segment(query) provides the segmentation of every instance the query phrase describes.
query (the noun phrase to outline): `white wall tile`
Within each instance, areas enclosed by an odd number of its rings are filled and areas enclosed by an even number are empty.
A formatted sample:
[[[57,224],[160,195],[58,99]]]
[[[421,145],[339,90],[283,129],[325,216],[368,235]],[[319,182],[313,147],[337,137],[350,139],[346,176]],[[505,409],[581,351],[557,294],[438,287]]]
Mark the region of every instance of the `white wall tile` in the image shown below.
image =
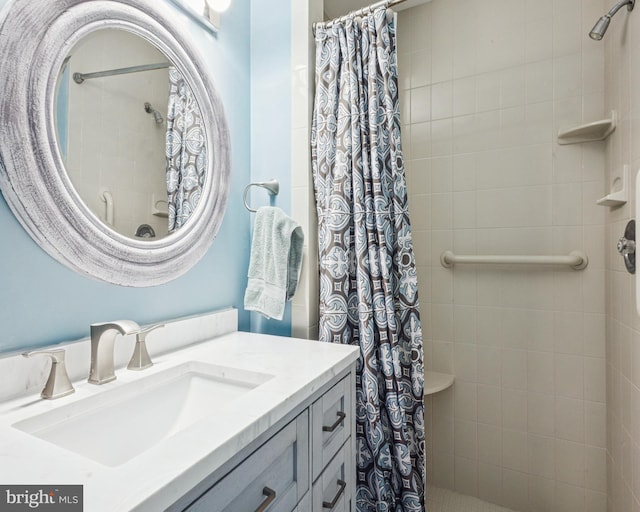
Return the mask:
[[[527,395],[525,391],[510,389],[502,389],[502,425],[504,429],[516,430],[526,432],[527,430]]]
[[[547,102],[553,100],[553,60],[548,58],[545,60],[541,60],[527,64],[526,69],[525,101],[529,104],[534,103]]]
[[[595,402],[605,402],[606,398],[606,363],[604,358],[584,358],[584,399]]]
[[[584,401],[580,400],[562,397],[556,397],[555,406],[555,422],[556,426],[555,430],[556,438],[564,440],[569,440],[578,443],[583,443],[585,434],[584,419]]]
[[[584,487],[585,461],[584,445],[568,441],[560,440],[555,440],[556,470],[556,479],[562,482],[580,487]]]
[[[431,368],[435,371],[445,373],[453,373],[453,344],[449,342],[434,340],[432,344],[432,355]]]
[[[580,51],[582,38],[580,10],[580,0],[554,0],[553,19],[554,34],[553,43],[554,55],[557,57],[578,52]]]
[[[477,458],[478,447],[477,432],[477,423],[469,421],[456,421],[454,427],[454,454],[458,457],[463,457],[467,459],[476,460]]]
[[[477,421],[477,384],[469,383],[461,381],[456,381],[453,387],[454,397],[454,417],[457,419],[472,421]]]
[[[432,434],[434,445],[433,449],[438,452],[450,454],[453,454],[454,448],[454,441],[453,420],[452,418],[434,415],[432,421],[432,426],[433,430]]]
[[[461,305],[475,305],[477,289],[476,281],[476,271],[472,269],[467,268],[457,270],[454,274],[453,278],[454,296],[454,303]],[[469,316],[463,316],[463,312],[459,312],[455,321],[454,330],[467,333],[467,335],[463,337],[456,336],[455,340],[468,342],[476,340],[476,336],[475,309],[471,310],[467,309]],[[473,333],[468,330],[473,328]],[[464,253],[468,251],[458,251]],[[455,251],[459,250],[454,247]]]
[[[478,478],[477,463],[475,460],[471,460],[459,457],[455,457],[454,464],[454,482],[455,480],[454,490],[460,493],[468,495],[477,495],[478,489]]]
[[[585,487],[603,493],[607,491],[606,484],[606,449],[587,446],[585,448]]]
[[[473,382],[477,382],[477,349],[476,345],[464,343],[454,343],[454,369],[453,371],[457,379]]]
[[[525,101],[526,68],[523,64],[502,70],[500,77],[500,98],[501,109],[524,105]]]
[[[552,437],[556,434],[555,423],[555,399],[553,395],[540,393],[529,393],[527,401],[528,413],[527,417],[528,423],[528,432],[539,435]]]
[[[554,357],[552,353],[546,352],[529,352],[527,355],[527,366],[528,390],[537,393],[553,393],[555,389]]]
[[[411,87],[421,87],[431,83],[431,52],[424,50],[422,51],[416,51],[410,55],[410,79]]]
[[[503,472],[503,502],[504,506],[517,510],[525,510],[528,504],[528,490],[529,486],[528,481],[528,476],[526,473],[505,469]]]
[[[605,89],[620,88],[621,79],[603,68],[614,62],[604,51],[605,45],[592,44],[585,35],[585,23],[605,9],[604,0],[434,0],[418,8],[400,12],[400,19],[411,33],[404,37],[403,61],[408,69],[402,83],[409,82],[409,128],[404,132],[412,218],[420,270],[421,302],[429,320],[427,345],[432,354],[428,367],[450,368],[458,378],[446,398],[434,398],[433,422],[439,421],[437,434],[445,440],[442,447],[435,446],[429,482],[454,488],[518,510],[603,512],[602,457],[606,444],[605,366],[605,269],[608,264],[603,247],[615,244],[617,232],[604,239],[607,210],[593,204],[605,191],[606,143],[559,146],[556,141],[557,130],[605,115]],[[464,266],[443,270],[438,260],[443,250],[451,249],[460,254],[564,254],[580,248],[590,256],[590,265],[585,272]],[[612,289],[621,291],[610,305],[615,321],[627,326],[633,316],[627,303],[632,291],[613,247],[606,254],[616,266]],[[629,360],[620,375],[634,375],[631,329],[615,328],[618,337],[612,352],[620,363],[627,352]],[[613,387],[622,394],[612,411],[614,425],[632,425],[634,416],[630,413],[618,419],[624,401],[633,402],[632,387],[617,378]],[[614,148],[630,147],[628,136],[614,144]],[[430,87],[431,109],[422,107]],[[630,460],[619,473],[633,473]],[[613,22],[607,41],[617,35]],[[558,468],[559,452],[567,455]],[[444,417],[436,421],[438,404]],[[617,230],[623,223],[618,212]],[[622,458],[617,448],[613,458]]]
[[[553,54],[553,27],[548,19],[535,20],[527,21],[525,28],[525,53],[527,62],[535,62],[550,58]]]
[[[478,384],[477,389],[478,411],[477,420],[483,424],[492,425],[497,427],[502,425],[502,391],[500,387],[496,386],[491,386]],[[486,462],[491,462],[487,460],[483,460]]]
[[[550,479],[555,479],[555,442],[554,438],[529,434],[528,439],[528,453],[529,473],[533,475]]]
[[[584,395],[584,358],[568,354],[555,354],[555,387],[557,395],[573,398],[582,399]]]
[[[502,387],[507,388],[525,390],[527,389],[527,352],[523,350],[502,349]]]
[[[503,430],[502,437],[502,462],[504,467],[515,471],[524,472],[528,471],[528,453],[527,434],[524,432],[507,430]]]
[[[558,100],[569,97],[577,97],[582,95],[582,79],[581,81],[582,70],[581,53],[575,53],[554,59],[554,99]]]
[[[561,512],[571,512],[585,509],[585,489],[580,487],[575,486],[562,483],[558,483],[556,487],[555,493],[554,510]]]
[[[488,73],[482,74],[476,76],[476,106],[477,112],[489,111],[499,109],[500,105],[500,74],[497,72],[492,72]]]
[[[529,476],[529,509],[542,512],[552,512],[554,504],[555,480],[551,479],[533,476]]]
[[[585,442],[590,445],[597,447],[604,448],[606,447],[606,405],[603,403],[587,402],[584,403],[585,417]]]
[[[481,499],[490,503],[502,503],[502,470],[500,466],[480,463],[478,465],[478,497]]]
[[[405,123],[409,122],[413,124],[426,122],[431,120],[431,87],[425,85],[424,87],[412,88],[410,92],[410,119],[403,118]]]
[[[475,76],[467,76],[467,77],[455,80],[453,83],[453,115],[457,116],[474,114],[476,111],[476,80]]]
[[[416,159],[427,158],[431,156],[431,124],[427,122],[413,124],[411,125],[410,134],[410,155],[412,159]]]
[[[431,87],[431,97],[432,103],[431,107],[432,117],[433,120],[448,118],[452,117],[453,109],[453,81],[447,81],[446,82],[436,83]]]

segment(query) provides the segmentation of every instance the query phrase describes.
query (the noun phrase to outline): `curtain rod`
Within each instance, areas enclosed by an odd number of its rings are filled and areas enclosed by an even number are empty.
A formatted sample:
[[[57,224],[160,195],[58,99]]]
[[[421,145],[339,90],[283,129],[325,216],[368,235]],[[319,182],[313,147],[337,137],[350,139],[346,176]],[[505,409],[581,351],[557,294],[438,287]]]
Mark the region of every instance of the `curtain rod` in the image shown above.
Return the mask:
[[[95,78],[110,76],[133,73],[167,68],[172,64],[168,63],[157,63],[155,64],[150,64],[121,68],[89,73],[81,73],[77,72],[73,74],[73,78],[76,83],[81,84],[85,80]]]
[[[352,17],[362,16],[363,14],[372,12],[376,9],[382,7],[391,7],[398,4],[402,3],[407,0],[382,0],[360,9],[326,22],[317,22],[313,24],[313,33],[315,34],[317,26],[323,26],[328,28],[337,22],[344,21]]]

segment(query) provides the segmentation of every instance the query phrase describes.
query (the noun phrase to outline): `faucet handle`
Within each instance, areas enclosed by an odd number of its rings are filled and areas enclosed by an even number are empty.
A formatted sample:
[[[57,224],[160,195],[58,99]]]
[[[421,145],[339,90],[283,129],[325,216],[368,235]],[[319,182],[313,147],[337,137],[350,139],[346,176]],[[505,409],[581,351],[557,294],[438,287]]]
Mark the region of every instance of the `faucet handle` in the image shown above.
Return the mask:
[[[48,379],[41,393],[42,399],[55,399],[63,397],[75,392],[66,370],[65,363],[65,349],[55,349],[53,350],[39,350],[23,353],[22,355],[28,358],[41,355],[47,356],[51,358],[52,364]]]
[[[146,338],[149,333],[157,329],[165,327],[165,324],[159,324],[138,331],[136,335],[136,342],[133,354],[129,363],[126,369],[137,371],[151,367],[153,364],[146,348]]]

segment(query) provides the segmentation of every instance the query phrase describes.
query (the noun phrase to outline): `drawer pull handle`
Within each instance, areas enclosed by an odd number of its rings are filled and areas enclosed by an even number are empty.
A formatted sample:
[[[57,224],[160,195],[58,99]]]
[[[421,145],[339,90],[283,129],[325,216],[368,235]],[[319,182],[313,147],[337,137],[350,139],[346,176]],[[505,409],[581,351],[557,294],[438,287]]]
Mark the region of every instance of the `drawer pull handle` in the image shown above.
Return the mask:
[[[268,487],[264,487],[262,493],[266,498],[256,510],[255,512],[264,512],[275,499],[276,497],[276,491]]]
[[[332,432],[338,428],[346,417],[346,413],[339,411],[336,413],[338,418],[334,424],[330,426],[323,426],[322,429],[325,432]]]
[[[338,501],[344,492],[346,487],[346,482],[340,479],[336,481],[338,482],[339,489],[334,499],[330,502],[323,501],[322,506],[323,508],[331,510],[335,507]]]

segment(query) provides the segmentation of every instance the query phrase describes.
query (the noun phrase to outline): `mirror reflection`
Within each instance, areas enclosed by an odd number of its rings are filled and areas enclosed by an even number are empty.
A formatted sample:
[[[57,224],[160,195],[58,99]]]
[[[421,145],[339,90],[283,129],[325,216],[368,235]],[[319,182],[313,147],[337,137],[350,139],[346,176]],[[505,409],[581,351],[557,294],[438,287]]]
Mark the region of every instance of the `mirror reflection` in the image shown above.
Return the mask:
[[[185,78],[156,47],[137,35],[118,29],[102,29],[84,37],[72,50],[65,61],[58,80],[56,104],[56,128],[59,147],[69,177],[80,197],[91,211],[108,226],[122,235],[139,239],[163,238],[186,223],[199,201],[206,177],[207,159],[204,128],[200,109]]]

